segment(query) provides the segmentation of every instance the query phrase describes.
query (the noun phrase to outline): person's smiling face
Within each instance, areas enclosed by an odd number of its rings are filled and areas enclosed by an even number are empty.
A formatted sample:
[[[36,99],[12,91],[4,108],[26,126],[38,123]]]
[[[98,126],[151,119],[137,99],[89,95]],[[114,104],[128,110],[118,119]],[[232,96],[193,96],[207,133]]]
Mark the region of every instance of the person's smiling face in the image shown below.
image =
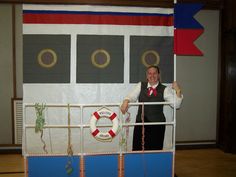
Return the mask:
[[[158,68],[153,67],[149,68],[146,72],[147,81],[148,81],[150,85],[154,85],[157,84],[158,80],[159,82],[160,75],[157,69]]]

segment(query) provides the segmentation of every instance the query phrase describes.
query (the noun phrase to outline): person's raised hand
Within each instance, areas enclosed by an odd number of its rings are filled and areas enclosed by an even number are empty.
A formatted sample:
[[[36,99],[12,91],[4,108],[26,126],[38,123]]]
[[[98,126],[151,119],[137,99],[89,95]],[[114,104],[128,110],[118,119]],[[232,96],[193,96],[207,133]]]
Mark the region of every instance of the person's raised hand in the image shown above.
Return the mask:
[[[172,88],[176,91],[176,95],[179,97],[181,97],[181,90],[179,85],[175,80],[172,84]]]
[[[128,105],[129,107],[128,103],[129,105],[129,100],[124,100],[121,106],[120,107],[121,112],[124,114],[128,111]]]

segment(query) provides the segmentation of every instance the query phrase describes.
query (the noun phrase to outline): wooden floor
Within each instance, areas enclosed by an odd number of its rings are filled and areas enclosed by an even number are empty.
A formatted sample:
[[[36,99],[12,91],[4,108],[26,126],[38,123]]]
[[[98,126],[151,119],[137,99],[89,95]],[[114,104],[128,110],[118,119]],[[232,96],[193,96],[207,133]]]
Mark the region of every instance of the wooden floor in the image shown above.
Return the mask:
[[[178,177],[236,177],[236,154],[233,155],[228,153],[224,153],[224,152],[218,149],[203,149],[199,150],[180,150],[176,151],[176,153],[175,160],[176,158],[175,166],[175,170]]]
[[[1,154],[0,157],[0,177],[24,177],[24,158],[19,154]]]
[[[177,150],[175,158],[176,162],[175,163],[175,170],[178,177],[236,177],[236,155],[225,153],[218,149],[199,149],[197,150]],[[0,177],[24,177],[24,159],[21,155],[17,154],[5,154],[0,156]]]

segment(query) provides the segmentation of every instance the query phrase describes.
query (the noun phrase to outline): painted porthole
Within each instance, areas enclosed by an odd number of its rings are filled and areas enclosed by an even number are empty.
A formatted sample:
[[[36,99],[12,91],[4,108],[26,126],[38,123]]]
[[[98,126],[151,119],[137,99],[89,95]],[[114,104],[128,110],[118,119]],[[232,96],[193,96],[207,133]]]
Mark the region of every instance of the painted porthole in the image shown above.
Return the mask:
[[[106,50],[102,49],[97,49],[99,50],[96,50],[92,53],[91,58],[92,63],[95,67],[100,68],[104,68],[108,66],[110,62],[110,56],[108,52]]]
[[[159,65],[160,61],[160,57],[158,53],[156,51],[152,50],[149,50],[147,51],[142,54],[141,61],[144,66],[148,67],[152,65],[156,65],[155,66]]]
[[[45,68],[50,68],[54,66],[57,62],[57,55],[54,50],[50,49],[44,49],[39,52],[37,57],[39,65]]]

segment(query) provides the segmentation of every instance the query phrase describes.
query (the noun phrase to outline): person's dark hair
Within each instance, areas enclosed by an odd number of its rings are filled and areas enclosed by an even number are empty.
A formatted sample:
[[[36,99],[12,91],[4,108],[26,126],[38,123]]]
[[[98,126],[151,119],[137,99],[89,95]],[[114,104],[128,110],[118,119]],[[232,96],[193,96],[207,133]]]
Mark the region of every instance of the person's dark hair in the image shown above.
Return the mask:
[[[160,72],[160,70],[158,66],[154,65],[151,65],[147,67],[147,70],[151,68],[155,68],[159,74]]]

